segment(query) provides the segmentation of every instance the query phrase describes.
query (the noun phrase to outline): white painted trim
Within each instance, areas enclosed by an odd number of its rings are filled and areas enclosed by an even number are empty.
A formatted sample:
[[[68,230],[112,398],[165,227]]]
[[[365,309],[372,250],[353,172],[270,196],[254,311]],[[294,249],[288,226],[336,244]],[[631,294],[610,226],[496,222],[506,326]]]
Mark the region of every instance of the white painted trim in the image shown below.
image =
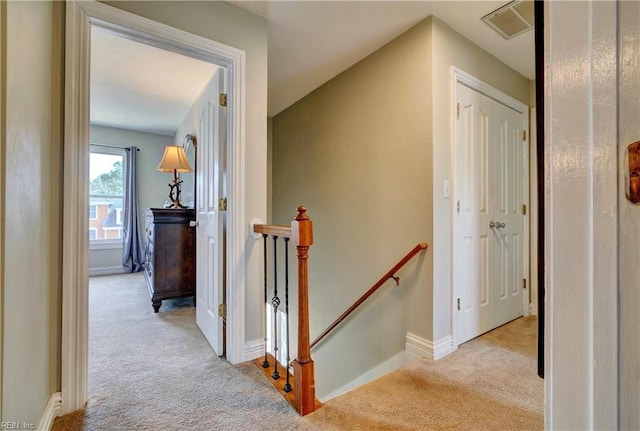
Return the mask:
[[[450,67],[453,89],[455,90],[455,84],[459,83],[479,92],[508,107],[524,115],[528,120],[529,107],[525,104],[471,75],[454,66]],[[528,130],[528,124],[527,126],[525,130]],[[453,101],[455,104],[455,97]],[[452,93],[455,95],[455,91]]]
[[[89,117],[88,100],[83,103],[82,96],[89,93],[89,36],[90,29],[89,18],[78,3],[68,2],[66,6],[65,75],[64,182],[63,228],[62,285],[62,326],[61,369],[62,414],[69,413],[82,407],[87,400],[88,312],[88,249],[86,208],[88,204],[88,182],[89,178],[88,165],[89,139]]]
[[[620,224],[621,206],[629,204],[620,189],[622,174],[617,172],[624,164],[618,153],[620,134],[619,121],[628,119],[637,123],[637,111],[631,111],[625,119],[620,102],[620,58],[631,45],[619,43],[626,35],[620,28],[619,4],[615,2],[544,2],[544,75],[545,97],[544,110],[545,221],[545,429],[579,429],[602,430],[631,429],[620,423],[622,389],[620,383],[622,364],[620,356],[620,287],[638,289],[637,283],[630,277],[623,286],[621,262],[637,266],[637,256],[623,256],[622,237],[635,244],[637,236]],[[637,373],[633,385],[638,388]],[[636,101],[637,94],[627,94]],[[638,404],[626,406],[637,410]]]
[[[89,240],[89,247],[90,251],[97,250],[108,250],[123,249],[122,239],[118,240]]]
[[[530,250],[531,244],[529,240],[530,230],[530,196],[529,192],[530,182],[529,159],[530,142],[529,123],[529,107],[525,104],[473,76],[454,66],[450,66],[450,168],[451,176],[450,181],[452,193],[450,205],[451,229],[450,233],[451,251],[450,259],[452,263],[450,267],[450,297],[451,301],[450,318],[452,333],[452,342],[455,350],[459,346],[456,314],[457,308],[456,295],[454,283],[454,265],[455,241],[454,234],[456,226],[455,210],[456,194],[456,161],[455,157],[456,135],[456,129],[455,125],[457,92],[455,87],[458,83],[478,92],[514,110],[523,116],[523,129],[526,133],[528,149],[524,152],[523,169],[527,180],[523,188],[523,203],[527,203],[529,209],[525,215],[523,235],[525,239],[523,246],[523,262],[530,262]],[[528,292],[523,296],[522,303],[523,315],[529,315]],[[532,285],[529,273],[529,264],[523,264],[523,275],[527,282],[527,286]]]
[[[424,339],[412,333],[407,333],[405,344],[406,351],[418,356],[427,358],[433,360],[438,360],[454,352],[457,348],[453,342],[453,337],[450,335],[443,337],[435,342],[435,343],[430,340]]]
[[[265,343],[264,339],[257,339],[246,342],[244,347],[243,362],[251,361],[263,355],[264,353]]]
[[[408,351],[404,351],[397,354],[349,383],[334,391],[324,396],[318,396],[321,402],[325,402],[333,398],[343,394],[383,376],[409,363],[419,359],[417,356]]]
[[[247,235],[245,220],[245,189],[244,185],[245,163],[245,58],[245,51],[235,50],[228,68],[227,83],[230,108],[227,112],[227,121],[229,126],[227,130],[228,154],[227,166],[229,178],[228,194],[227,259],[227,292],[226,296],[227,308],[226,358],[232,364],[242,363],[245,338],[245,276],[246,272],[245,251],[245,242]],[[231,56],[231,52],[221,51]]]
[[[229,73],[228,90],[228,157],[229,187],[227,272],[227,358],[232,364],[242,362],[244,355],[245,317],[245,266],[244,243],[246,239],[244,178],[245,78],[245,55],[244,51],[96,2],[80,2],[70,1],[66,3],[67,17],[66,23],[65,94],[64,198],[63,231],[62,366],[61,382],[63,398],[62,413],[68,413],[82,407],[87,399],[88,299],[88,249],[86,208],[88,204],[88,168],[89,140],[89,81],[90,31],[91,25],[97,25],[126,37],[216,64],[227,69]]]
[[[453,341],[453,337],[450,335],[446,335],[448,336],[443,337],[435,342],[433,346],[433,359],[438,360],[443,358],[447,356],[457,350],[457,346],[454,346]]]
[[[48,431],[52,428],[54,421],[56,417],[60,416],[61,409],[62,405],[62,396],[61,392],[56,392],[51,395],[48,401],[44,411],[40,419],[37,429],[39,431]]]
[[[90,268],[89,271],[89,276],[91,277],[95,276],[108,275],[122,274],[125,273],[122,267],[123,266],[117,266],[115,267]]]
[[[538,246],[538,211],[539,205],[537,193],[537,146],[536,123],[536,106],[530,109],[530,131],[529,135],[530,161],[530,180],[529,187],[530,193],[529,206],[528,210],[530,223],[530,244],[529,287],[531,290],[531,302],[529,308],[530,314],[538,316],[538,276],[537,272],[538,262],[537,250]]]

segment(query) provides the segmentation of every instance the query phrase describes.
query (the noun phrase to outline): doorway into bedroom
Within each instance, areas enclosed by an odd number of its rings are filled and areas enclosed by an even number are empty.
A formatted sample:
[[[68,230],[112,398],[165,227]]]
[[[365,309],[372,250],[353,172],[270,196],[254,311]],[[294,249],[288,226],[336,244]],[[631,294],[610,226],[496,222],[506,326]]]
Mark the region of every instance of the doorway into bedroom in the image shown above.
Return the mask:
[[[226,71],[223,67],[145,44],[93,25],[91,30],[90,155],[88,227],[89,243],[89,373],[88,390],[92,400],[110,398],[133,386],[131,380],[155,379],[152,364],[164,361],[181,362],[224,355],[224,317],[218,314],[219,304],[224,304],[226,215],[217,204],[226,191],[226,112],[219,102],[226,85]],[[172,159],[171,151],[177,151],[177,161]],[[201,352],[192,357],[184,351]]]

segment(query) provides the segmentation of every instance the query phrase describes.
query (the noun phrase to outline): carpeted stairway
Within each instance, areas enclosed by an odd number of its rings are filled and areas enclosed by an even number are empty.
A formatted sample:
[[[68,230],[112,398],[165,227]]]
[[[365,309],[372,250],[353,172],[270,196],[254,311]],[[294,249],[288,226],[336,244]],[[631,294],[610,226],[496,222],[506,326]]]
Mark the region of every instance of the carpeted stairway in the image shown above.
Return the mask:
[[[152,430],[479,430],[543,429],[543,381],[535,375],[535,318],[520,319],[461,346],[458,351],[439,361],[418,360],[369,384],[329,401],[317,412],[301,419],[252,363],[233,366],[215,356],[195,324],[195,311],[190,298],[163,302],[160,313],[153,313],[142,273],[91,278],[90,288],[90,325],[89,400],[86,410],[57,418],[53,430],[103,430],[107,431]]]

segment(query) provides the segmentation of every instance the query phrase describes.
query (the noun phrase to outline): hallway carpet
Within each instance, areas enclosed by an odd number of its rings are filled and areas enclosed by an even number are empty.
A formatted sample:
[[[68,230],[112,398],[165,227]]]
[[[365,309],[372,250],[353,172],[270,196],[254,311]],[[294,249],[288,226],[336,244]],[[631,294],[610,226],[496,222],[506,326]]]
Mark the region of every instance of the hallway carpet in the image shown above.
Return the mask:
[[[299,417],[251,362],[234,366],[216,357],[195,324],[195,311],[190,298],[164,301],[160,313],[153,313],[142,273],[126,275],[94,277],[90,284],[90,322],[89,399],[86,409],[56,419],[53,429],[59,431],[102,430],[106,431],[215,430],[490,430],[543,429],[543,381],[535,375],[535,318],[522,318],[461,346],[456,352],[439,361],[419,360],[364,386],[328,401],[322,409],[303,418]]]

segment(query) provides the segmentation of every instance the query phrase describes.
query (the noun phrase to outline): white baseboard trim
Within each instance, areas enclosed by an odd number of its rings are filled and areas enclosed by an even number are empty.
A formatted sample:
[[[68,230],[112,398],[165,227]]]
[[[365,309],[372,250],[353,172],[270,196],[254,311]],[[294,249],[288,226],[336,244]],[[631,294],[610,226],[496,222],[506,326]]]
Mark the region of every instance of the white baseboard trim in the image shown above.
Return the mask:
[[[343,394],[383,376],[417,359],[417,356],[407,351],[404,351],[397,354],[349,383],[334,391],[324,396],[318,394],[318,397],[321,402],[325,402],[330,399]]]
[[[263,339],[257,339],[251,341],[245,342],[242,362],[251,361],[259,357],[264,354],[264,349],[265,343]]]
[[[453,339],[451,335],[446,336],[436,341],[435,343],[411,333],[407,333],[406,340],[406,350],[409,352],[421,357],[425,357],[432,360],[438,360],[448,355],[456,350],[453,344]]]
[[[117,267],[91,268],[89,270],[89,276],[111,275],[116,274],[123,274],[124,272],[122,266],[115,266]]]
[[[46,406],[39,423],[37,429],[39,431],[48,431],[52,428],[55,418],[59,416],[61,411],[62,401],[62,397],[61,392],[56,392],[51,395]]]
[[[434,348],[433,359],[438,360],[447,356],[457,350],[457,347],[454,347],[453,338],[450,334],[438,340],[434,343]]]

